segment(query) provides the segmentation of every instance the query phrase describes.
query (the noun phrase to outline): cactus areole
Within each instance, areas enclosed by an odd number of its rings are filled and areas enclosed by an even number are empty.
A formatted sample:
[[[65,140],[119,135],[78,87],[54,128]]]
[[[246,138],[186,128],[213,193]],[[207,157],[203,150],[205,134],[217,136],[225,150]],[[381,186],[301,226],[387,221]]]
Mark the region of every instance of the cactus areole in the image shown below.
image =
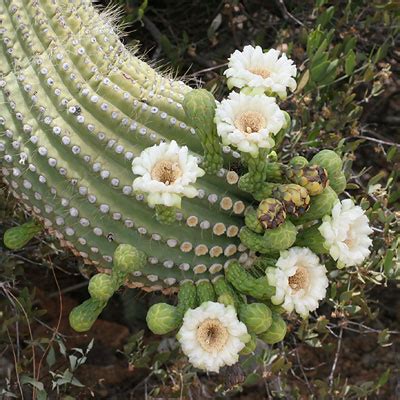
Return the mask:
[[[236,87],[226,100],[219,103],[205,89],[192,89],[184,83],[161,75],[123,46],[118,37],[107,13],[99,13],[88,0],[0,0],[0,156],[1,176],[11,192],[33,216],[33,220],[8,231],[4,237],[5,245],[12,249],[20,248],[42,229],[46,229],[75,254],[99,270],[89,283],[90,298],[70,312],[70,323],[77,332],[89,330],[114,292],[124,285],[149,291],[178,292],[177,306],[161,303],[153,305],[147,315],[148,328],[156,334],[166,334],[181,329],[178,339],[186,344],[185,330],[200,329],[199,340],[206,361],[213,354],[215,365],[209,368],[205,362],[195,364],[212,371],[224,364],[215,349],[222,347],[232,362],[255,348],[256,337],[271,344],[284,339],[287,326],[280,314],[289,308],[286,303],[276,304],[286,295],[296,308],[304,294],[318,289],[315,302],[306,309],[314,310],[325,295],[326,269],[308,247],[320,254],[329,252],[329,247],[343,245],[323,236],[319,230],[324,217],[330,215],[346,186],[341,157],[332,150],[321,150],[311,161],[297,156],[283,165],[274,149],[291,133],[290,116],[279,107],[279,98],[284,98],[286,89],[295,90],[296,66],[283,54],[280,62],[286,68],[283,72],[274,69],[275,50],[264,53],[259,47],[238,52],[229,62],[229,87]],[[298,264],[309,259],[320,267],[316,273],[324,285],[315,290],[304,280],[301,290],[294,286],[294,273],[313,266]],[[290,258],[282,281],[272,280],[292,246],[309,258]],[[236,63],[235,58],[246,57],[255,50],[257,65]],[[231,343],[225,342],[236,323],[241,326],[241,336]],[[196,326],[196,315],[202,312],[205,303],[209,314],[204,325]],[[205,345],[211,334],[218,333],[215,348]],[[352,213],[360,217],[364,212],[356,206]],[[220,309],[229,310],[229,318],[218,314]],[[364,238],[364,254],[368,254],[368,239]],[[189,353],[188,346],[182,345],[183,352]]]

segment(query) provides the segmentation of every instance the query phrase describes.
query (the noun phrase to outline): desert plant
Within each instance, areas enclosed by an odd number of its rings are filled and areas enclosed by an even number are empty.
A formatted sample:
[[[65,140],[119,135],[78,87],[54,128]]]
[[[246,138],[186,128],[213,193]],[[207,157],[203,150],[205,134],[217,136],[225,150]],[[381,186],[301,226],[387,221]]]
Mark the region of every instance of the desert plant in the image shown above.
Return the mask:
[[[228,87],[242,89],[217,104],[212,94],[202,89],[194,90],[157,72],[123,47],[107,15],[98,13],[87,0],[76,4],[61,0],[56,3],[12,1],[1,3],[2,31],[0,82],[2,107],[0,113],[3,176],[11,191],[46,229],[87,263],[94,264],[100,272],[91,279],[89,286],[90,298],[71,312],[70,323],[78,331],[88,330],[115,291],[123,284],[148,291],[179,292],[178,306],[161,303],[150,308],[147,318],[149,328],[156,334],[165,334],[180,328],[178,338],[193,365],[216,372],[223,363],[208,363],[207,357],[190,356],[190,323],[201,314],[215,316],[200,320],[201,346],[211,353],[228,337],[236,343],[236,353],[230,355],[225,363],[233,365],[240,350],[245,354],[254,350],[256,336],[270,345],[281,340],[286,334],[286,324],[281,316],[285,310],[306,317],[325,296],[328,281],[325,268],[314,253],[330,254],[340,267],[359,265],[369,253],[371,231],[363,210],[348,200],[340,203],[338,196],[347,188],[342,159],[334,150],[324,150],[309,158],[293,157],[284,164],[273,150],[292,131],[290,116],[280,109],[275,98],[285,99],[287,87],[295,90],[296,67],[283,55],[280,60],[288,74],[283,82],[269,82],[270,71],[249,68],[252,78],[237,73],[233,55],[227,72]],[[309,73],[303,72],[299,87],[312,91],[333,84],[338,63],[327,50],[330,37],[323,41],[320,33],[323,23],[309,38],[309,52],[313,58]],[[11,248],[22,246],[38,231],[37,222],[11,229],[5,236],[5,244]],[[279,58],[273,49],[264,54],[261,48],[248,46],[239,58],[253,51],[261,57]],[[351,250],[354,231],[363,238],[356,258]],[[351,74],[355,66],[350,55],[345,66],[346,74]],[[344,244],[350,248],[343,258],[336,249]],[[309,296],[303,301],[296,299],[295,293],[302,290]],[[336,230],[341,222],[346,231],[339,239]],[[188,181],[177,188],[172,186],[183,176]],[[210,331],[216,336],[216,347],[210,345]],[[229,115],[229,107],[239,109],[237,115]],[[256,108],[242,111],[242,107],[249,104]],[[360,114],[356,109],[350,123]]]

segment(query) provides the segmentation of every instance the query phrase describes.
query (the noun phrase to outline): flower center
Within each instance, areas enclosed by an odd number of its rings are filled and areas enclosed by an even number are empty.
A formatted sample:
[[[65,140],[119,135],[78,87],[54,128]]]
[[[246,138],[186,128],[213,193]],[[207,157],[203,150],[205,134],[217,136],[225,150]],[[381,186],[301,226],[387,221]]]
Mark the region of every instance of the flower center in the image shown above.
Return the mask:
[[[263,68],[252,68],[248,69],[248,71],[256,75],[258,75],[265,79],[269,77],[271,73],[267,70]]]
[[[294,275],[289,277],[288,280],[289,286],[296,292],[302,289],[306,289],[309,285],[309,274],[306,268],[302,266],[298,266]]]
[[[356,238],[351,228],[351,226],[348,231],[346,240],[343,242],[350,248],[351,248],[356,245]]]
[[[238,129],[244,133],[249,134],[254,132],[258,132],[266,126],[266,121],[264,117],[261,113],[253,111],[246,111],[239,116],[235,121],[235,125]]]
[[[169,185],[175,182],[182,174],[180,167],[178,162],[176,162],[169,160],[161,160],[156,163],[153,168],[151,172],[151,179],[164,183],[165,185]]]
[[[206,319],[198,326],[197,331],[197,339],[202,348],[207,352],[222,351],[229,338],[229,335],[227,330],[218,319]]]

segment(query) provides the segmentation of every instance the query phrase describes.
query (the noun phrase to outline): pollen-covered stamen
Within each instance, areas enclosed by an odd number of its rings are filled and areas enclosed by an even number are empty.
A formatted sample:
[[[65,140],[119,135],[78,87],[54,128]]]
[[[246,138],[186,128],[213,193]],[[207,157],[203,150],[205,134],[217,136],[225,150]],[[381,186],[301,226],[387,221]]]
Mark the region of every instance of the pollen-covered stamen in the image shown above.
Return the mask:
[[[264,68],[256,67],[252,68],[249,68],[248,71],[256,75],[258,75],[265,79],[269,77],[271,74],[271,72]]]
[[[155,164],[151,172],[151,178],[167,185],[173,184],[178,178],[182,176],[182,171],[180,167],[178,162],[170,160],[161,160]]]
[[[218,352],[222,350],[226,344],[228,340],[229,336],[227,329],[223,325],[218,319],[206,319],[198,326],[196,335],[199,343],[204,350],[208,352]]]
[[[290,276],[288,279],[289,286],[295,291],[298,291],[302,289],[307,289],[309,285],[309,274],[306,268],[302,266],[298,266],[294,275]]]
[[[348,229],[346,240],[345,238],[344,242],[350,250],[353,247],[357,244],[357,240],[356,236],[353,231],[351,227],[349,227],[349,231]]]
[[[249,134],[254,132],[258,132],[266,127],[266,120],[262,114],[258,112],[254,111],[246,111],[238,116],[235,120],[235,125],[238,129],[244,133]]]

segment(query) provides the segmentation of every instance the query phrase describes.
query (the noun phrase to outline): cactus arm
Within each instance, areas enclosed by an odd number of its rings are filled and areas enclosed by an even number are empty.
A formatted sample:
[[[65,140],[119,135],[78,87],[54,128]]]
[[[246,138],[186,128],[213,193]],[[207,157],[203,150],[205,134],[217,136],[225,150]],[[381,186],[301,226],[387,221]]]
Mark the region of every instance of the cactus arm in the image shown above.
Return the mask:
[[[44,224],[53,233],[77,254],[103,268],[112,268],[112,254],[119,243],[134,243],[149,255],[148,266],[134,278],[137,284],[154,288],[168,287],[183,279],[201,279],[211,277],[227,259],[237,252],[240,242],[237,235],[243,223],[241,216],[249,196],[244,194],[230,181],[228,171],[222,169],[215,175],[207,175],[199,181],[200,197],[184,203],[172,230],[154,220],[154,210],[148,208],[140,197],[131,193],[132,174],[130,170],[131,159],[146,147],[165,139],[176,139],[182,144],[188,144],[192,153],[201,151],[201,142],[188,123],[181,103],[191,88],[163,77],[123,48],[116,35],[88,2],[46,1],[34,2],[13,0],[0,5],[0,12],[4,28],[0,53],[2,63],[0,67],[1,92],[6,106],[1,110],[5,121],[0,133],[12,132],[13,137],[0,142],[10,163],[2,161],[4,179],[10,184],[19,185],[13,191]],[[18,168],[25,177],[8,178],[13,168]],[[18,164],[21,153],[27,155],[26,167]],[[19,149],[12,148],[12,142],[18,142]]]

